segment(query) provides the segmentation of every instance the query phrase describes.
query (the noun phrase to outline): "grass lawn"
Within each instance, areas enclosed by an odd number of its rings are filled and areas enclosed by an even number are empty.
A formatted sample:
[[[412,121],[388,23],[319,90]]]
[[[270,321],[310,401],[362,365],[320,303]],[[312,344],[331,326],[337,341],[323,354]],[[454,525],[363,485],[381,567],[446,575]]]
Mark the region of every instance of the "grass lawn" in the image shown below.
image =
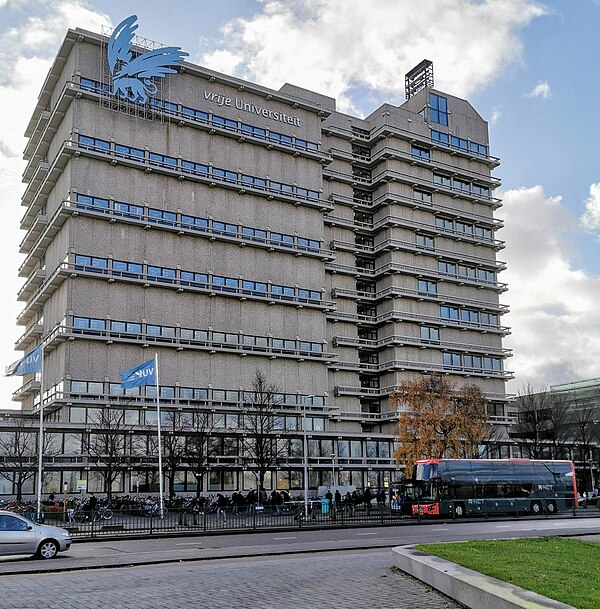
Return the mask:
[[[488,541],[474,541],[454,543],[418,545],[416,549],[448,560],[498,579],[503,580],[581,609],[600,609],[600,543],[588,542],[572,539],[553,537],[546,538]]]

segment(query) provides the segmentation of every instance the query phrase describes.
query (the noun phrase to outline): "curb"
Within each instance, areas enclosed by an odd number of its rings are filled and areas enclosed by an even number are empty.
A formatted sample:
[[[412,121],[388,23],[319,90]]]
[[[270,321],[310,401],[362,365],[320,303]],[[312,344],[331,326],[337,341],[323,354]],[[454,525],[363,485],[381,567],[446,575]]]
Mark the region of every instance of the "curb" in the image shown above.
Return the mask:
[[[418,550],[412,545],[392,548],[395,565],[402,571],[420,580],[453,599],[471,609],[576,609],[571,606],[466,568],[441,558],[429,555]]]

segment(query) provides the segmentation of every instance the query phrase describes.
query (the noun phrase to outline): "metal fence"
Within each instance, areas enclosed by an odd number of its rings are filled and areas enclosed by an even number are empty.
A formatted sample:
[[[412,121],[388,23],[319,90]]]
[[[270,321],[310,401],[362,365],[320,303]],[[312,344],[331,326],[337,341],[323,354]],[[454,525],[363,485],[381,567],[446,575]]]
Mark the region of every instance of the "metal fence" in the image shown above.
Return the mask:
[[[67,528],[74,538],[98,538],[112,536],[144,536],[193,532],[244,532],[273,529],[381,526],[432,520],[430,516],[416,504],[417,515],[408,515],[382,504],[332,506],[319,500],[310,503],[308,517],[304,513],[304,503],[292,503],[278,508],[270,506],[252,506],[240,508],[230,507],[205,511],[165,508],[162,514],[157,505],[125,510],[107,510],[102,508],[93,512],[87,511],[45,512],[45,523]],[[565,513],[575,515],[598,515],[598,510],[573,510]],[[498,517],[499,513],[492,511],[480,514],[484,517]],[[540,517],[552,515],[545,505]],[[526,515],[524,511],[511,516],[515,517]],[[454,514],[445,519],[458,517]]]

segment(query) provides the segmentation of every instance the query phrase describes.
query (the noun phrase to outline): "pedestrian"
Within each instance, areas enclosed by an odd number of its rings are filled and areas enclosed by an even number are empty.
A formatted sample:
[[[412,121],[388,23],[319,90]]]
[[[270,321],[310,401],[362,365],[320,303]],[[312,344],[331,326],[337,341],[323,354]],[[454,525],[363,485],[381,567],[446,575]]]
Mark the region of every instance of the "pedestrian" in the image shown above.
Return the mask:
[[[219,521],[222,519],[224,524],[227,523],[227,516],[226,509],[228,504],[227,500],[224,495],[219,493],[217,496],[217,513]]]
[[[326,494],[325,497],[327,504],[327,509],[330,513],[330,517],[334,519],[333,512],[333,495],[331,491],[331,489],[328,489]]]
[[[342,512],[342,498],[341,494],[337,488],[334,496],[335,510],[334,514],[337,515],[337,514]]]
[[[352,495],[348,490],[345,496],[344,501],[348,515],[353,517],[354,511],[354,503]]]
[[[369,487],[367,487],[364,492],[363,496],[363,500],[366,506],[367,515],[370,515],[372,495]]]

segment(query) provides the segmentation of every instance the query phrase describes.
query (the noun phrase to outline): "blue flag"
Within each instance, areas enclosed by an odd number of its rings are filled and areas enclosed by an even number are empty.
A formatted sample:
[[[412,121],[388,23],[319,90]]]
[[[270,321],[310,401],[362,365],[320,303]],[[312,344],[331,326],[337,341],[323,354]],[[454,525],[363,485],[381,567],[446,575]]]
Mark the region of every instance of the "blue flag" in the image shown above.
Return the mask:
[[[156,370],[155,359],[153,358],[129,370],[120,372],[121,382],[121,387],[125,389],[147,385],[155,385],[157,381],[156,378]]]
[[[21,359],[7,367],[6,372],[6,376],[11,376],[31,374],[41,372],[42,368],[42,344],[35,349],[27,354]]]

